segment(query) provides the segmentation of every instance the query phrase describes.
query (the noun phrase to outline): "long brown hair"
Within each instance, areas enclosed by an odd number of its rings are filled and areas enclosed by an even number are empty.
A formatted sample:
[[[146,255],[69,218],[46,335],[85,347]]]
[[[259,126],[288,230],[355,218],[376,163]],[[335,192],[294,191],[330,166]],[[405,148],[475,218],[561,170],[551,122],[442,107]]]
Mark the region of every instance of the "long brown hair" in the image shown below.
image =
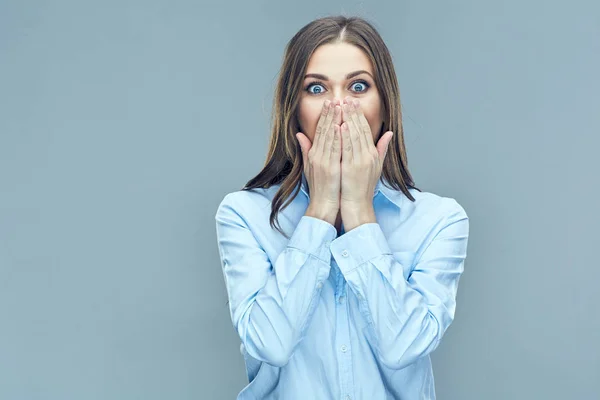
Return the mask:
[[[402,118],[399,89],[391,55],[382,38],[372,24],[359,17],[331,16],[314,20],[299,30],[287,44],[273,100],[271,131],[268,153],[263,169],[253,178],[246,183],[242,190],[251,190],[257,188],[267,188],[281,183],[281,186],[274,196],[271,206],[270,225],[287,237],[280,227],[277,218],[279,211],[289,205],[297,195],[300,189],[303,169],[303,161],[300,145],[295,135],[300,129],[298,118],[299,94],[302,88],[303,80],[310,57],[317,48],[323,44],[345,42],[356,46],[364,51],[373,64],[375,83],[380,93],[384,112],[384,121],[378,139],[383,132],[392,130],[394,134],[388,148],[382,171],[382,177],[390,184],[393,189],[402,191],[411,201],[416,201],[407,188],[421,189],[416,188],[407,167],[407,163],[402,124]]]

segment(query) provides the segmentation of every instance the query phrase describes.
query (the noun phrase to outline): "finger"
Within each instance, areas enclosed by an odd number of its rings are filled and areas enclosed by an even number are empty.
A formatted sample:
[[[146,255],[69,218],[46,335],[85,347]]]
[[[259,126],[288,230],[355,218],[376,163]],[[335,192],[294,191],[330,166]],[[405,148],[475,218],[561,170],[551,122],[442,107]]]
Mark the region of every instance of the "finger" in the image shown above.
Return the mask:
[[[343,122],[340,128],[341,136],[341,140],[342,154],[341,156],[343,165],[351,165],[354,160],[354,153],[352,140],[351,140],[347,122]]]
[[[309,149],[310,151],[311,145],[310,141],[306,136],[306,135],[301,132],[297,132],[296,136],[300,145],[303,164],[305,167],[307,164],[307,156]]]
[[[341,132],[341,128],[340,126],[343,121],[342,120],[342,108],[340,104],[340,101],[336,99],[336,102],[334,108],[334,119],[332,123],[335,126],[333,127],[337,126],[339,137],[340,143],[338,143],[340,146],[340,157],[341,155],[341,147],[342,143]]]
[[[337,147],[337,153],[332,155],[337,161],[339,163],[341,159],[342,149],[341,150],[342,142],[342,134],[340,126],[342,122],[342,108],[338,99],[336,99],[334,109],[334,119],[332,123],[334,130],[334,136],[337,131],[337,143],[332,144]]]
[[[370,150],[369,142],[368,142],[366,134],[370,133],[370,127],[367,132],[364,129],[359,117],[359,108],[357,104],[358,100],[356,99],[351,100],[350,115],[351,120],[353,121],[358,132],[358,138],[361,144],[361,149],[364,151]]]
[[[321,126],[321,130],[320,134],[321,134],[320,146],[316,152],[320,157],[322,157],[327,154],[330,148],[330,143],[326,143],[329,136],[331,136],[330,131],[333,119],[334,110],[333,103],[327,99],[326,102],[329,102],[328,110],[325,116],[323,117],[323,121]]]
[[[331,156],[331,151],[334,138],[334,131],[333,117],[332,117],[328,128],[324,136],[323,147],[323,152],[322,154],[324,162],[328,162]],[[333,115],[335,111],[331,113]],[[332,108],[334,109],[332,104]]]
[[[333,118],[330,127],[329,131],[331,134],[331,140],[330,147],[325,148],[326,153],[329,148],[328,156],[331,157],[331,154],[336,146],[338,147],[338,153],[341,153],[340,146],[340,140],[341,142],[339,126],[337,122],[341,118],[340,113],[341,115],[341,107],[334,102],[333,107]],[[338,157],[337,161],[339,162],[339,154],[336,156]],[[336,126],[337,128],[337,139],[336,136]]]
[[[373,138],[371,129],[368,121],[365,116],[361,106],[359,100],[354,100],[355,102],[354,106],[355,112],[355,116],[357,123],[364,134],[362,136],[364,140],[363,144],[368,148],[375,147],[373,143]]]
[[[333,138],[329,161],[332,166],[336,165],[332,163],[340,164],[341,154],[341,134],[339,125],[335,124],[333,126]]]
[[[334,124],[341,125],[342,121],[342,109],[341,104],[339,99],[336,99],[335,102]]]
[[[360,161],[360,153],[362,150],[361,139],[360,141],[359,133],[351,116],[351,105],[345,102],[344,107],[345,121],[343,124],[347,125],[349,140],[351,141],[352,145],[353,160]]]
[[[332,125],[338,125],[338,129],[342,121],[342,109],[340,105],[339,106],[337,99],[335,104],[334,102],[334,111],[333,116]]]
[[[357,121],[355,118],[354,114],[355,114],[353,102],[355,100],[350,96],[348,96],[344,98],[345,104],[347,104],[347,112],[345,113],[346,121],[351,122],[349,123],[354,124],[357,129],[359,128],[359,127],[356,122]]]
[[[393,136],[393,131],[388,131],[382,135],[380,139],[379,139],[376,147],[380,157],[381,163],[382,165],[387,154],[387,152],[389,148],[389,143],[390,143]]]
[[[315,134],[313,140],[313,152],[319,153],[321,146],[322,132],[324,132],[323,127],[325,119],[330,110],[328,104],[328,100],[325,100],[323,105],[319,119],[315,130]]]
[[[319,153],[321,157],[328,157],[331,149],[331,143],[333,139],[333,132],[331,129],[333,120],[333,116],[335,109],[332,101],[326,100],[329,101],[329,109],[324,119],[321,131],[321,147],[318,153]]]

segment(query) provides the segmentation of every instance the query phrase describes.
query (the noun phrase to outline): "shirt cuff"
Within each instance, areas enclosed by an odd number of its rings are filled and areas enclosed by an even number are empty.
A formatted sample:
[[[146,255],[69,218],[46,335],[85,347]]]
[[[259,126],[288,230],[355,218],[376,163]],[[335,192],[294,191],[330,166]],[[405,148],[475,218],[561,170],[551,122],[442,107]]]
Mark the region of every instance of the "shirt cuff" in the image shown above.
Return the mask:
[[[386,238],[378,223],[365,223],[353,229],[332,241],[330,248],[332,254],[341,271],[344,275],[350,272],[364,263],[374,258],[387,254],[392,254]]]
[[[331,257],[330,246],[331,242],[337,235],[337,230],[333,225],[323,220],[314,217],[306,216],[302,216],[291,237],[288,243],[288,247],[294,248],[302,251],[308,254],[311,254],[317,258],[328,264],[331,262]]]

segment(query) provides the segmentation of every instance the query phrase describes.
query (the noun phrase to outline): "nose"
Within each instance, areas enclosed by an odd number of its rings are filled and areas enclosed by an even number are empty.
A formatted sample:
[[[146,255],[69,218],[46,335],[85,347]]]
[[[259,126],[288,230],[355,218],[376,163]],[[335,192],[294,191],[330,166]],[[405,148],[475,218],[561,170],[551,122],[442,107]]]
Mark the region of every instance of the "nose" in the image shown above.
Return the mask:
[[[332,92],[334,94],[328,99],[336,104],[335,103],[336,99],[338,101],[340,105],[344,103],[345,100],[347,103],[351,102],[354,98],[353,96],[349,95],[344,96],[344,95],[341,89],[340,90],[336,90]]]
[[[329,100],[335,103],[336,99],[341,105],[343,102],[344,90],[342,87],[336,86],[332,88],[330,92],[331,96]]]

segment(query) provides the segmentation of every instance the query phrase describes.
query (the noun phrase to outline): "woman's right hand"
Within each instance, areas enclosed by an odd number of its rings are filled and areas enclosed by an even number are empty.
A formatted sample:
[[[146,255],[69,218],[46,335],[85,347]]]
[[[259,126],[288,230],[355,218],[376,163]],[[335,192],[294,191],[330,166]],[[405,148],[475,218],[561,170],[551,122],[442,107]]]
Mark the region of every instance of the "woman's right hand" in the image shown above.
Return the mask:
[[[304,133],[298,132],[296,136],[300,144],[302,153],[304,173],[308,183],[310,195],[310,202],[306,214],[326,221],[334,225],[336,220],[340,205],[341,175],[341,136],[340,132],[341,116],[341,103],[337,99],[332,102],[325,99],[312,144]]]

